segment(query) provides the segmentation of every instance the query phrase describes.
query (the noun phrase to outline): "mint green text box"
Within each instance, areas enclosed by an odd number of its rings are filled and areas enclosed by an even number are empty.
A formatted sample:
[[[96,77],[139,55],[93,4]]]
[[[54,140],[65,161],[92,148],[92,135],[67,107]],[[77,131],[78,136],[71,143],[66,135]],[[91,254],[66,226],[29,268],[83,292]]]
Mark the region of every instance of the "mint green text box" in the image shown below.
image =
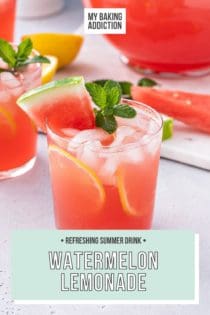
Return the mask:
[[[147,301],[152,300],[158,300],[171,301],[175,300],[184,301],[191,301],[195,300],[195,286],[196,282],[195,273],[195,234],[189,231],[153,231],[125,230],[116,231],[106,230],[98,231],[94,230],[50,231],[44,230],[34,231],[18,230],[13,233],[12,240],[12,291],[13,299],[18,300],[132,300],[136,301],[141,300]],[[72,269],[51,270],[49,262],[49,252],[56,252],[61,252],[62,258],[66,252],[74,253],[79,251],[84,252],[101,252],[102,256],[105,251],[110,253],[117,252],[131,252],[134,259],[134,266],[139,253],[158,252],[158,269],[114,270],[107,270],[103,269],[97,270],[84,270],[84,265],[78,270],[74,264]],[[144,287],[146,291],[140,291],[136,289],[132,291],[124,290],[107,290],[97,291],[92,288],[92,291],[71,291],[61,291],[61,272],[65,280],[65,288],[68,289],[70,273],[77,273],[79,278],[80,273],[86,274],[91,272],[93,276],[97,273],[111,273],[115,276],[122,272],[125,278],[127,273],[137,274],[138,273],[146,273]],[[86,242],[91,239],[98,240],[98,244],[88,243],[79,243],[75,244],[73,240],[85,240]],[[103,243],[100,241],[112,240],[117,237],[120,243]],[[125,267],[128,266],[128,262],[124,262]],[[141,243],[132,243],[136,241]]]

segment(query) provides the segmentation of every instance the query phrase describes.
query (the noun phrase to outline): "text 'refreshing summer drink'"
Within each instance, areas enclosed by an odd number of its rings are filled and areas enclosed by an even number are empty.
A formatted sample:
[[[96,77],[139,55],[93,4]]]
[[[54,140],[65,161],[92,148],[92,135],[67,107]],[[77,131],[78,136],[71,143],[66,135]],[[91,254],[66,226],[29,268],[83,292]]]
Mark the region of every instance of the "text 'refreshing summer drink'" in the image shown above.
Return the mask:
[[[26,40],[17,46],[13,46],[0,38],[0,122],[0,145],[1,149],[0,160],[0,179],[4,179],[20,175],[31,169],[35,162],[37,135],[37,129],[35,125],[29,117],[16,103],[17,98],[25,92],[41,84],[41,68],[40,63],[37,63],[39,59],[41,60],[42,56],[38,56],[35,52],[32,52],[32,44],[30,40]]]
[[[16,0],[0,0],[0,38],[4,38],[4,39],[9,41],[13,41],[14,30],[15,16],[15,12]]]
[[[85,6],[100,8],[126,8],[127,24],[127,30],[126,34],[118,35],[105,35],[116,48],[118,48],[124,57],[123,60],[132,65],[140,69],[149,69],[158,72],[173,72],[177,73],[202,69],[209,68],[210,64],[210,42],[208,39],[210,36],[210,0],[114,0],[83,0]]]
[[[136,102],[124,100],[122,104],[129,104],[135,108],[137,112],[136,118],[131,119],[117,118],[118,128],[115,133],[110,135],[100,128],[78,131],[74,129],[62,129],[63,136],[58,135],[48,124],[49,158],[53,192],[56,224],[59,229],[147,229],[151,227],[155,194],[156,181],[158,169],[162,129],[162,120],[156,112],[147,106]]]

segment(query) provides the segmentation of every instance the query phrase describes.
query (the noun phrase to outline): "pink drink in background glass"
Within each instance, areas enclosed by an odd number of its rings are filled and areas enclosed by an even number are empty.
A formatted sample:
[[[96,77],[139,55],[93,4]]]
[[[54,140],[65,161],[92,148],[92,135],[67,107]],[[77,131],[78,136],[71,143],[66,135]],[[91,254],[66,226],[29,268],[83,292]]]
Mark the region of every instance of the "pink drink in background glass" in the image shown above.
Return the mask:
[[[0,73],[0,146],[1,150],[0,159],[0,179],[4,179],[20,175],[31,169],[34,164],[36,154],[37,132],[36,127],[26,113],[21,110],[16,104],[17,98],[26,91],[41,84],[41,68],[39,64],[30,64],[15,75],[9,72],[4,72]]]
[[[210,1],[208,0],[113,0],[83,0],[85,6],[99,8],[126,8],[127,12],[127,31],[126,35],[106,35],[107,39],[117,48],[118,48],[124,57],[124,60],[130,64],[141,69],[150,69],[157,72],[173,72],[177,73],[202,69],[209,68],[210,64]]]

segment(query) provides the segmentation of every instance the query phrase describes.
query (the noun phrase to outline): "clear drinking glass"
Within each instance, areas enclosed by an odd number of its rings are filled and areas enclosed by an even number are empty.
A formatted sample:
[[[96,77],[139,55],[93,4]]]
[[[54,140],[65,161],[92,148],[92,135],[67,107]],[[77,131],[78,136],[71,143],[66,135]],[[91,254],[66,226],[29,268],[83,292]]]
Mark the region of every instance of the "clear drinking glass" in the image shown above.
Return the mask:
[[[0,179],[4,179],[21,175],[33,167],[35,160],[36,153],[37,133],[36,127],[26,113],[21,110],[16,104],[17,98],[26,91],[41,84],[41,66],[38,64],[31,64],[14,74],[7,72],[0,73],[0,146],[1,150],[0,159]]]
[[[115,134],[110,135],[100,128],[79,131],[74,129],[55,130],[49,119],[47,128],[49,151],[50,170],[54,202],[55,219],[57,228],[64,229],[147,229],[151,227],[155,195],[156,183],[159,162],[162,131],[162,120],[160,115],[150,107],[138,102],[127,100],[122,100],[123,104],[128,104],[137,110],[137,116],[132,119],[117,118],[118,128]]]

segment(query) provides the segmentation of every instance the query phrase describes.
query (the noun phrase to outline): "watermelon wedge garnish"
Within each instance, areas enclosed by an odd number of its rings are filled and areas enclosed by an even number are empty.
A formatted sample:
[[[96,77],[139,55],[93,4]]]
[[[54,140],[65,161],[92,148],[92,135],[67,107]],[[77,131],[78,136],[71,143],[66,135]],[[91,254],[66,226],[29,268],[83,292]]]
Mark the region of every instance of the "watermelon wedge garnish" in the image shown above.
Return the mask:
[[[63,128],[73,128],[81,130],[86,129],[90,129],[94,127],[94,115],[89,94],[88,93],[85,88],[83,77],[70,77],[55,81],[54,81],[39,87],[31,90],[24,94],[17,100],[17,104],[26,112],[41,130],[46,131],[46,122],[49,118],[54,127],[58,129]]]
[[[136,86],[132,86],[131,91],[132,98],[137,101],[147,104],[155,109],[159,112],[174,118],[183,122],[195,128],[205,132],[210,133],[210,95],[198,94],[180,91],[172,91],[147,87]]]

